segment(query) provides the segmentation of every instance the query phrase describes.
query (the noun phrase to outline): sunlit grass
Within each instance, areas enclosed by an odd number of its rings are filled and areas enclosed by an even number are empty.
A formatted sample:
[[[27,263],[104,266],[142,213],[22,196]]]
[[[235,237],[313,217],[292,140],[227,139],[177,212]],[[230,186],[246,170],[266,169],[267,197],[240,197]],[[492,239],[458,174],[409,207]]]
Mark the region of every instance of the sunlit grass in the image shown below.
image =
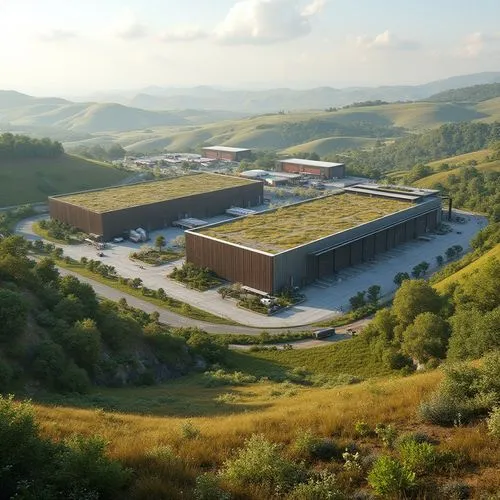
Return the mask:
[[[163,180],[136,184],[132,185],[59,197],[58,200],[80,206],[99,213],[126,208],[133,206],[163,201],[206,192],[215,191],[237,186],[247,185],[255,182],[242,178],[207,173],[203,173]]]

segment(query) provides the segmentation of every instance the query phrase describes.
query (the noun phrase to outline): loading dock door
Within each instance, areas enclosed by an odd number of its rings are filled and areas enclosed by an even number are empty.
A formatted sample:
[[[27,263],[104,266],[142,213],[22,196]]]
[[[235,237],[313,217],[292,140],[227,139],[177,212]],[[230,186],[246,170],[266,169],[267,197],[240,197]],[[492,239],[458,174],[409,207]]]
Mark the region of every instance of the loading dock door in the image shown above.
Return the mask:
[[[334,250],[333,250],[323,253],[318,256],[318,275],[321,279],[321,277],[330,275],[334,273]]]
[[[372,259],[373,257],[374,259],[375,251],[375,235],[370,235],[372,236],[368,236],[362,240],[363,242],[363,261],[367,261]]]
[[[345,245],[340,247],[335,250],[334,259],[334,271],[339,271],[349,266],[350,264],[350,252],[349,245]]]
[[[318,265],[318,257],[312,254],[311,254],[307,256],[307,271],[306,269],[308,283],[310,283],[314,281],[318,278],[319,274]]]

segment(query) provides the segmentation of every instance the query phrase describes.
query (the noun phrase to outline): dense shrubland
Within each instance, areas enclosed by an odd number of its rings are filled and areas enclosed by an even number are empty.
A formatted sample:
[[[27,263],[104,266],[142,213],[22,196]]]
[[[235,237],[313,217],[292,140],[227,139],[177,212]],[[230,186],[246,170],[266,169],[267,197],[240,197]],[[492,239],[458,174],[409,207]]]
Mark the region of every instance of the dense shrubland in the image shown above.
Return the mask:
[[[113,386],[151,384],[187,373],[197,365],[221,361],[225,348],[206,336],[205,344],[196,341],[196,334],[186,339],[171,334],[167,328],[159,323],[157,313],[148,314],[128,306],[125,300],[116,303],[105,300],[99,301],[91,286],[70,275],[61,277],[51,256],[40,257],[36,262],[29,258],[30,243],[17,236],[11,236],[0,241],[0,389],[4,391],[29,385],[36,391],[45,390],[60,392],[88,392],[93,385]],[[209,362],[200,352],[208,352],[207,344],[214,343]]]

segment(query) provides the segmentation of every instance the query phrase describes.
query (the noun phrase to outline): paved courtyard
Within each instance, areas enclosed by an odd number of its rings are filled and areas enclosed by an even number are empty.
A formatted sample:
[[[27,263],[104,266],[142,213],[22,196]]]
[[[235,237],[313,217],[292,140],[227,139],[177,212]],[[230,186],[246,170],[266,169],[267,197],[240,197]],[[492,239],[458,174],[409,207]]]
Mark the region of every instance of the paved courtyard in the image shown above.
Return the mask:
[[[393,279],[398,272],[411,272],[413,267],[425,260],[431,264],[428,275],[436,271],[436,256],[445,254],[446,249],[454,245],[460,245],[467,251],[472,237],[487,224],[487,219],[483,217],[460,212],[465,219],[464,223],[451,223],[452,231],[445,235],[429,234],[429,241],[419,240],[408,242],[382,254],[377,255],[375,260],[353,267],[345,269],[335,276],[324,278],[303,290],[307,298],[305,302],[271,317],[267,317],[238,308],[234,301],[221,298],[216,290],[201,292],[189,289],[166,277],[175,266],[183,265],[181,260],[157,267],[130,260],[130,253],[140,249],[143,244],[135,244],[128,241],[118,244],[111,243],[104,251],[104,256],[101,260],[115,267],[119,275],[130,278],[139,277],[148,288],[163,288],[168,295],[205,310],[249,326],[260,328],[282,328],[305,325],[331,318],[348,310],[350,297],[372,285],[381,285],[382,295],[389,297],[395,290]],[[95,249],[89,245],[62,245],[65,254],[77,260],[84,256],[88,258],[98,259]],[[155,238],[161,234],[166,237],[167,243],[183,233],[182,229],[170,228],[151,233],[151,239],[148,245],[154,244]],[[31,229],[36,217],[20,222],[16,231],[29,239],[38,239]],[[222,216],[209,220],[213,222],[228,218]]]

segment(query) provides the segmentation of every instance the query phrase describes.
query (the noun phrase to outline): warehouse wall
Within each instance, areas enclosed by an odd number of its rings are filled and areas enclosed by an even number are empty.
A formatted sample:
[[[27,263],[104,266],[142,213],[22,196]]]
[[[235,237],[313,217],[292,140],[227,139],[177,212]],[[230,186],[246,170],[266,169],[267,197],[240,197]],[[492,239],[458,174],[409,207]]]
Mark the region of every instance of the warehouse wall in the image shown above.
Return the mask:
[[[68,204],[55,198],[49,199],[49,206],[53,204],[59,208],[51,210],[51,217],[68,223],[86,232],[92,232],[102,235],[103,239],[107,241],[131,229],[142,227],[148,231],[159,229],[170,226],[174,221],[188,217],[202,218],[211,217],[222,213],[231,206],[249,207],[261,204],[263,200],[263,182],[254,182],[252,183],[186,197],[117,210],[100,214],[94,214],[85,209]]]
[[[186,261],[201,267],[207,267],[223,278],[233,282],[238,282],[268,293],[273,293],[273,256],[225,243],[203,235],[195,233],[186,232]]]
[[[101,214],[95,213],[83,208],[60,201],[56,198],[49,198],[49,211],[51,218],[67,223],[87,233],[92,233],[102,235],[103,233],[103,223]]]
[[[380,253],[392,248],[397,244],[425,233],[426,228],[432,229],[436,227],[441,213],[441,200],[437,198],[420,204],[410,206],[408,210],[390,215],[332,236],[275,255],[274,274],[274,286],[276,290],[289,286],[303,286],[322,275],[321,270],[328,270],[333,267],[336,271],[351,265],[359,264],[369,256],[369,250],[364,250],[364,246],[374,245],[374,253]],[[317,264],[312,263],[309,254],[319,252],[334,247],[331,254],[332,263],[327,263],[329,257],[322,257]],[[411,233],[408,238],[402,238],[407,231]],[[367,239],[363,242],[363,235],[367,235]],[[399,224],[397,228],[387,227]],[[314,275],[315,269],[319,274]]]
[[[187,261],[199,266],[211,268],[220,276],[233,282],[238,282],[271,293],[275,293],[287,286],[304,286],[322,276],[330,275],[345,268],[373,258],[376,253],[380,253],[424,233],[426,229],[434,229],[440,220],[441,210],[440,198],[416,205],[409,205],[409,209],[382,218],[341,233],[274,255],[268,255],[199,234],[195,232],[186,232],[186,253]],[[310,254],[322,251],[326,251],[317,257]]]
[[[278,162],[278,170],[290,173],[301,173],[303,172],[315,175],[322,176],[326,179],[337,178],[341,178],[345,177],[345,165],[341,165],[329,168],[325,167],[315,167],[306,165],[302,165],[293,163],[289,163],[285,161],[280,161],[282,162]]]

